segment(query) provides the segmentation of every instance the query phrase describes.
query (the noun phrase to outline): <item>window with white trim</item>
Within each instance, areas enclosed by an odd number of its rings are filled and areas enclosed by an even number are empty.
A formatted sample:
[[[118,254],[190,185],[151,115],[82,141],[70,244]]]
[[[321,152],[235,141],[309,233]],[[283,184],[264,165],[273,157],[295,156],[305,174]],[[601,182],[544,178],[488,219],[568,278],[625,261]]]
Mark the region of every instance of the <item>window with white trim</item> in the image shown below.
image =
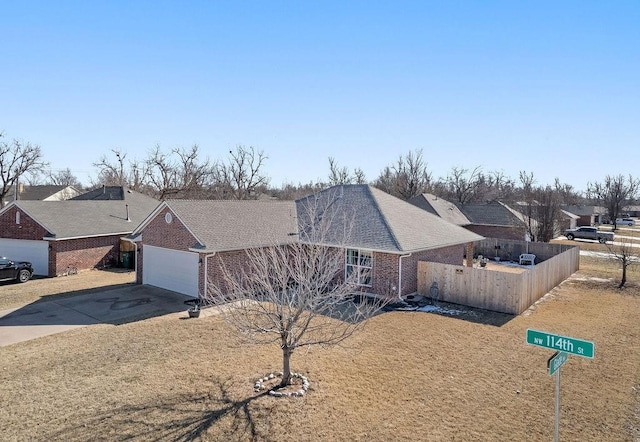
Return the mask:
[[[357,285],[368,286],[372,286],[372,276],[373,252],[356,249],[346,249],[346,276],[349,277],[354,274]]]
[[[21,220],[21,216],[19,211],[16,211],[15,218],[16,224],[20,224]]]

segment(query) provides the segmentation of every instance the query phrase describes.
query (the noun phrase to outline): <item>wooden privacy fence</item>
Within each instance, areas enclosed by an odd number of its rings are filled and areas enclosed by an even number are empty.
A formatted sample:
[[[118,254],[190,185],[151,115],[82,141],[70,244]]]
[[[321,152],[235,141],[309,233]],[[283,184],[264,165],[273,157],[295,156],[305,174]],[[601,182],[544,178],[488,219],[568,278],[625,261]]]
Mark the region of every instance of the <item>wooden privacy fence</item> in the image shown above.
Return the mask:
[[[430,289],[434,281],[438,286],[438,299],[442,301],[511,314],[520,314],[535,302],[579,269],[579,247],[571,246],[560,246],[566,249],[521,273],[511,273],[485,269],[429,262],[418,262],[418,294],[430,297]],[[541,248],[536,247],[537,251],[542,252]],[[558,246],[545,244],[554,248]]]

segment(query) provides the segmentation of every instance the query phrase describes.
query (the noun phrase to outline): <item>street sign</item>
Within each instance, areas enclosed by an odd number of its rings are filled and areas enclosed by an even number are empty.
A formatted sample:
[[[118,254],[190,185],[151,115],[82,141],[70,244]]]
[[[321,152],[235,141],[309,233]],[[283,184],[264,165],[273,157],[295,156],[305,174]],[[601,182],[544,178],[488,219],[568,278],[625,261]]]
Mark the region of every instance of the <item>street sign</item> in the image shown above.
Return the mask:
[[[569,353],[557,351],[549,360],[547,365],[549,370],[549,375],[553,375],[568,359]]]
[[[526,340],[528,344],[564,352],[588,358],[593,358],[595,349],[593,342],[581,340],[579,339],[528,329]]]

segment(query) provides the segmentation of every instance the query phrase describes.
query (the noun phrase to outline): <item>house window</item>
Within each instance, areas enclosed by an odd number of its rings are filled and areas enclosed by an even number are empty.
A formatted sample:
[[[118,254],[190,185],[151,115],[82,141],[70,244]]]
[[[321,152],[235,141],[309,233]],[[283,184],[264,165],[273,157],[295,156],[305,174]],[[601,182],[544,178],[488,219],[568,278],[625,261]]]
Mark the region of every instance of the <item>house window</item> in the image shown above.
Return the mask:
[[[165,221],[168,225],[169,224],[172,222],[172,216],[170,212],[167,212],[165,215]]]
[[[20,224],[20,215],[21,215],[19,211],[16,211],[16,217],[15,215],[16,224]]]
[[[346,254],[346,276],[349,277],[355,274],[355,278],[357,285],[367,286],[371,286],[372,276],[372,265],[373,257],[372,252],[355,249],[347,249]]]

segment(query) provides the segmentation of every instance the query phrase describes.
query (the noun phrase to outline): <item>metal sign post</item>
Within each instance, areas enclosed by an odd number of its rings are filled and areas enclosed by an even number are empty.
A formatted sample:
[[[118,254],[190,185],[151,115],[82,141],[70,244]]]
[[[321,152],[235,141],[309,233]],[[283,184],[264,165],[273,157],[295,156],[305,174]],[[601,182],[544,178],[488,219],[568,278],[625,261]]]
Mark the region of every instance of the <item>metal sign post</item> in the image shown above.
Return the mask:
[[[559,442],[559,432],[560,410],[560,375],[561,371],[560,369],[568,359],[568,353],[558,351],[549,359],[547,364],[550,376],[555,374],[555,422],[554,441]]]
[[[575,338],[552,334],[536,330],[528,329],[526,339],[527,344],[557,350],[552,357],[548,359],[547,364],[549,375],[555,375],[555,418],[554,441],[559,442],[560,401],[560,369],[568,359],[569,354],[573,354],[592,359],[595,354],[595,346],[593,342],[581,340]]]

